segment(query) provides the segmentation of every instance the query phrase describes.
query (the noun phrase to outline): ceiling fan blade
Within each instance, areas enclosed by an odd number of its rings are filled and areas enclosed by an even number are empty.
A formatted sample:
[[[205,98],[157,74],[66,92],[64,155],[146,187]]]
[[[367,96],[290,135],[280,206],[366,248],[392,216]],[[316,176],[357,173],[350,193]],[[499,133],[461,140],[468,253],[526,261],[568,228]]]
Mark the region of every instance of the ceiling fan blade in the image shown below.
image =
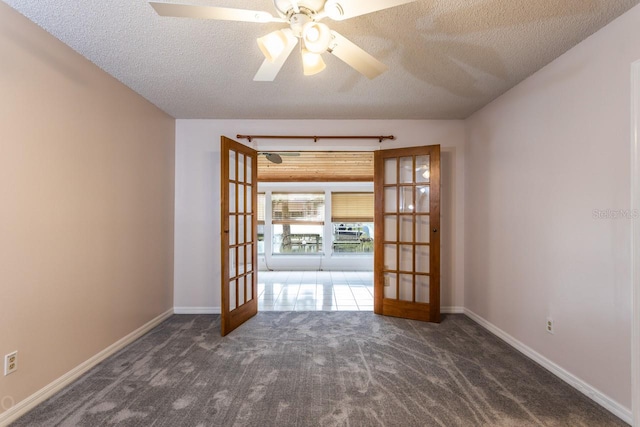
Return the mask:
[[[265,153],[265,156],[267,160],[275,164],[281,164],[283,161],[281,157],[281,156],[276,153]]]
[[[287,43],[282,52],[273,62],[265,59],[258,71],[254,77],[253,81],[273,81],[276,77],[298,42],[298,38],[294,36],[290,29],[283,29],[282,32],[286,34],[287,39]]]
[[[416,1],[417,0],[369,0],[365,1],[359,0],[327,0],[324,9],[324,14],[335,20],[343,20],[366,14]]]
[[[355,44],[335,31],[331,31],[333,38],[329,46],[328,51],[371,80],[388,70],[387,66]]]
[[[189,18],[236,21],[264,23],[269,22],[286,22],[282,19],[273,17],[270,13],[263,11],[258,11],[219,7],[205,6],[152,2],[148,2],[160,16]]]

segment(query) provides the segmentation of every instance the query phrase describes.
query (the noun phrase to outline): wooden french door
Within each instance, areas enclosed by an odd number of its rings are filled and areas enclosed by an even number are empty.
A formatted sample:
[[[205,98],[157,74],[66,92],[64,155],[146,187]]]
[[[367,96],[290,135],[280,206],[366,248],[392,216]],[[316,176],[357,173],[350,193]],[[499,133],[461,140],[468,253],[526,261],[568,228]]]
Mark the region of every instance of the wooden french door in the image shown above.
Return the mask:
[[[221,221],[221,263],[222,267],[221,296],[221,332],[223,336],[229,333],[257,313],[257,279],[256,275],[257,257],[257,214],[257,152],[250,148],[228,138],[221,137],[221,194],[222,198]]]
[[[440,322],[440,145],[376,151],[374,159],[375,212],[374,291],[374,312],[378,314],[434,322]]]

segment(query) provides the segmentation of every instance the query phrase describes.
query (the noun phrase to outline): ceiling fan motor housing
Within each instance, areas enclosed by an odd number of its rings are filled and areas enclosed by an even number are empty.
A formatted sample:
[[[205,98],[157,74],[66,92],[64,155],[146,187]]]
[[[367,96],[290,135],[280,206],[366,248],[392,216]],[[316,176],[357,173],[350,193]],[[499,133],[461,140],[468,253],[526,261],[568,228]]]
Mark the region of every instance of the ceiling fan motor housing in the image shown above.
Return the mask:
[[[300,38],[303,33],[303,29],[304,25],[308,23],[313,21],[311,17],[303,12],[302,8],[301,13],[293,14],[289,19],[290,26],[292,31],[295,36]]]
[[[301,12],[309,16],[313,21],[313,15],[314,15],[323,10],[326,0],[302,0],[298,1],[286,0],[274,0],[274,5],[279,15],[284,19],[288,20],[293,16]],[[294,11],[294,3],[297,5],[300,12]]]

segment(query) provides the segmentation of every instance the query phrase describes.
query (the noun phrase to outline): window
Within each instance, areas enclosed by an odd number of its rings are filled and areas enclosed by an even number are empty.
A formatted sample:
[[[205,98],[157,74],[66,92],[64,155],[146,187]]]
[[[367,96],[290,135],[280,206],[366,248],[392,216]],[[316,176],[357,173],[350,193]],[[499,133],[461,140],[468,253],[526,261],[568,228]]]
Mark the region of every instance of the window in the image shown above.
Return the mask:
[[[257,201],[257,218],[258,224],[263,224],[264,226],[265,220],[265,193],[258,193],[257,196],[258,200]]]
[[[331,216],[333,231],[333,253],[373,253],[373,237],[374,197],[373,193],[332,193]]]
[[[258,254],[264,254],[264,238],[265,216],[265,193],[258,193],[257,196],[258,199],[257,204],[257,242],[258,247],[257,248]]]
[[[324,221],[324,212],[325,206],[324,193],[272,193],[272,199],[273,249],[273,254],[316,254],[322,252],[322,241]]]

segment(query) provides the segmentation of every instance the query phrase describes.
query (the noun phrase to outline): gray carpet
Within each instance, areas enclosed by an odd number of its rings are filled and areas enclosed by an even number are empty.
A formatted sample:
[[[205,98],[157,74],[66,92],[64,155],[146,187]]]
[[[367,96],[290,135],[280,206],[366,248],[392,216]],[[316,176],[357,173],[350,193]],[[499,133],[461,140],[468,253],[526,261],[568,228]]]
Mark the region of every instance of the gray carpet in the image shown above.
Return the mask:
[[[492,335],[463,315],[447,315],[439,325],[378,316],[363,312],[273,312],[260,314],[225,338],[219,336],[219,315],[174,315],[148,334],[97,366],[80,379],[16,422],[15,426],[316,426],[622,426],[626,424]]]

